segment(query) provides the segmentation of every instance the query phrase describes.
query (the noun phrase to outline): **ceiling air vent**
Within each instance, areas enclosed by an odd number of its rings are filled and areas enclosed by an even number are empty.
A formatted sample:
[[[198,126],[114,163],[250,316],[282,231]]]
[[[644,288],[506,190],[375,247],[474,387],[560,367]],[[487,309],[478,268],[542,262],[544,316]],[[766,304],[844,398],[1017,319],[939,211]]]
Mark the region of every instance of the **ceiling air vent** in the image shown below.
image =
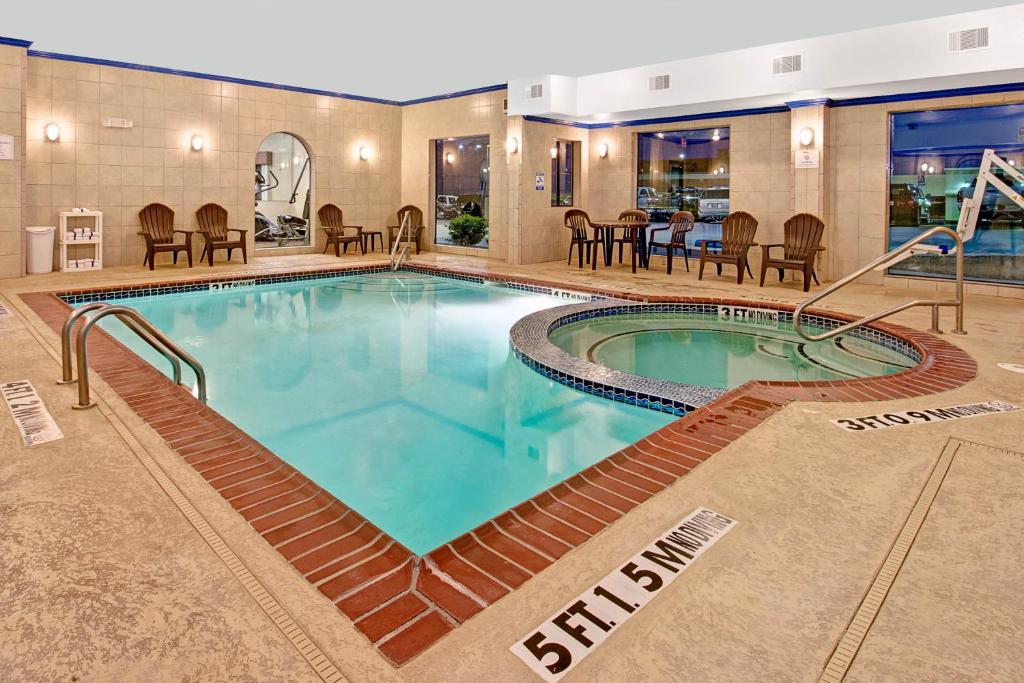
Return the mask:
[[[948,52],[953,53],[980,49],[989,47],[989,31],[988,27],[976,28],[949,32],[947,40],[948,48]]]
[[[773,58],[773,64],[772,71],[773,75],[779,75],[800,72],[802,71],[802,55],[787,55]]]
[[[537,84],[533,84],[528,87],[528,95],[529,99],[538,99],[543,97],[544,92],[544,88],[542,82]]]
[[[671,88],[671,80],[669,74],[664,74],[662,75],[650,76],[648,80],[649,87],[649,91],[653,92],[667,90]]]

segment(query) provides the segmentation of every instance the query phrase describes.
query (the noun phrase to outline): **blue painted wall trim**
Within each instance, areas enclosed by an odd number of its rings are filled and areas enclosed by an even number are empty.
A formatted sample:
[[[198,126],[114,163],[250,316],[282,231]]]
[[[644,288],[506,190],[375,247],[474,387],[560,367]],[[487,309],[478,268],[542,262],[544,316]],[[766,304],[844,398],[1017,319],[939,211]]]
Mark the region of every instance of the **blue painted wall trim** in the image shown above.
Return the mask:
[[[0,45],[7,45],[19,47],[23,47],[27,48],[32,45],[32,41],[25,40],[8,37],[0,36]]]
[[[843,99],[833,101],[831,106],[838,107],[910,101],[916,100],[966,96],[1014,91],[1024,91],[1024,82],[976,86],[937,90]]]
[[[791,109],[814,106],[824,106],[829,107],[834,105],[834,101],[830,98],[816,98],[814,99],[787,101],[786,106]]]
[[[632,120],[620,122],[601,122],[591,123],[561,120],[537,116],[525,115],[524,119],[529,121],[576,127],[586,129],[600,129],[618,127],[631,127],[648,125],[667,124],[690,121],[694,121],[752,115],[757,115],[788,112],[790,108],[783,105],[775,106],[724,111]]]
[[[438,95],[406,100],[399,102],[400,106],[407,106],[435,101],[462,97],[472,95],[498,91],[507,90],[507,84],[502,83],[465,90]]]
[[[397,106],[405,106],[502,90],[507,88],[507,84],[497,84],[410,100],[402,101],[371,97],[332,91],[273,83],[249,79],[145,65],[111,60],[35,50],[28,50],[29,56],[81,63],[137,70],[209,80],[310,94]],[[26,47],[32,43],[24,41],[17,41]],[[12,40],[0,38],[0,42]]]

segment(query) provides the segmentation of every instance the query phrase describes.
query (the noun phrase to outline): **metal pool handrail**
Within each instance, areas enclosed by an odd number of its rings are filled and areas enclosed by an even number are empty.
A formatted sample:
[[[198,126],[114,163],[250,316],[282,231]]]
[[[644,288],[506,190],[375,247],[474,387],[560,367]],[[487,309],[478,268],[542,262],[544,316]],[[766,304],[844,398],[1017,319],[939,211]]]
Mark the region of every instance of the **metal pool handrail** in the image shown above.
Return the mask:
[[[407,256],[409,248],[408,243],[403,247],[397,259],[395,257],[399,247],[402,243],[402,239],[403,233],[408,233],[411,238],[411,227],[410,212],[406,211],[403,215],[395,241],[392,246],[389,259],[392,272],[398,271]]]
[[[57,383],[64,384],[73,382],[71,362],[71,334],[77,320],[87,313],[95,311],[95,315],[88,317],[78,332],[75,345],[79,390],[79,402],[72,408],[83,409],[96,405],[90,398],[87,364],[87,336],[92,327],[103,317],[114,315],[130,329],[171,363],[174,382],[181,386],[181,367],[179,359],[185,361],[196,374],[199,400],[205,404],[207,400],[207,385],[205,371],[201,363],[162,332],[136,310],[128,307],[101,302],[93,302],[73,311],[63,325],[61,337],[62,347],[62,379]]]
[[[799,305],[793,315],[793,325],[798,334],[809,341],[822,341],[913,307],[920,306],[932,306],[932,323],[930,331],[939,333],[939,306],[952,306],[956,308],[956,320],[954,334],[966,334],[963,328],[963,298],[964,272],[963,242],[959,233],[945,226],[938,226],[923,233],[878,258],[811,297]],[[922,242],[938,234],[945,234],[955,241],[956,274],[954,299],[922,299],[910,301],[829,330],[817,335],[812,335],[804,329],[801,318],[806,308],[861,277],[872,270],[882,270],[904,259],[909,251]]]

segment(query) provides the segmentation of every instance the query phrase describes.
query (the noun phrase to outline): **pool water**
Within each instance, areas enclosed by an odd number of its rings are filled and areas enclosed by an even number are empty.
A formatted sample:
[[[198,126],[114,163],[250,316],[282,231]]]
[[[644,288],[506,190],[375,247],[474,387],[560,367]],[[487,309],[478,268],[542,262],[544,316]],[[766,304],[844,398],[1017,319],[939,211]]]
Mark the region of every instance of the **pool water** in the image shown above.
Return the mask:
[[[424,554],[668,423],[673,417],[589,396],[548,380],[511,356],[507,333],[514,322],[528,313],[567,303],[556,297],[409,273],[388,273],[124,299],[117,302],[136,309],[201,361],[208,377],[209,405],[415,553]],[[168,375],[170,364],[109,316],[100,325]],[[194,381],[187,366],[182,366],[190,387]]]
[[[748,323],[711,319],[701,314],[665,313],[646,313],[641,316],[610,316],[586,319],[558,327],[548,336],[551,342],[566,352],[606,367],[631,374],[714,388],[733,388],[751,380],[839,380],[896,373],[916,364],[908,356],[880,344],[849,335],[841,335],[827,341],[809,342],[800,337],[789,322]]]

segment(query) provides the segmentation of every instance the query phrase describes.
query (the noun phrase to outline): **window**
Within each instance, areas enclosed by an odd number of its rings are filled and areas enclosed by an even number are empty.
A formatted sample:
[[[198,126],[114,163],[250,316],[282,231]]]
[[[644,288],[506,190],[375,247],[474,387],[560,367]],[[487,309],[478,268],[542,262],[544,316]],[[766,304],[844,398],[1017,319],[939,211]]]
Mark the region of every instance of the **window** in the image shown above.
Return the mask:
[[[693,213],[697,222],[687,241],[692,247],[697,239],[721,239],[721,221],[729,212],[729,127],[643,133],[638,135],[636,206],[648,213],[653,228],[664,226],[675,211],[687,211]]]
[[[994,149],[999,156],[1018,166],[1024,162],[1024,104],[897,113],[891,117],[888,248],[893,248],[936,225],[957,226],[963,197],[972,195],[984,149]],[[971,280],[1024,285],[1024,210],[990,185],[979,212],[975,235],[965,246],[965,277]],[[955,259],[929,254],[914,256],[889,269],[890,274],[951,278],[955,277]],[[1023,189],[997,169],[995,174],[1019,193]],[[951,240],[940,238],[934,244],[949,244]]]
[[[475,136],[473,137],[435,139],[434,180],[435,220],[435,244],[486,248],[488,244],[487,229],[489,182],[489,136]],[[484,221],[455,220],[464,215],[480,218]]]
[[[574,161],[576,143],[571,141],[553,140],[551,148],[552,161],[551,166],[551,207],[573,207]]]

